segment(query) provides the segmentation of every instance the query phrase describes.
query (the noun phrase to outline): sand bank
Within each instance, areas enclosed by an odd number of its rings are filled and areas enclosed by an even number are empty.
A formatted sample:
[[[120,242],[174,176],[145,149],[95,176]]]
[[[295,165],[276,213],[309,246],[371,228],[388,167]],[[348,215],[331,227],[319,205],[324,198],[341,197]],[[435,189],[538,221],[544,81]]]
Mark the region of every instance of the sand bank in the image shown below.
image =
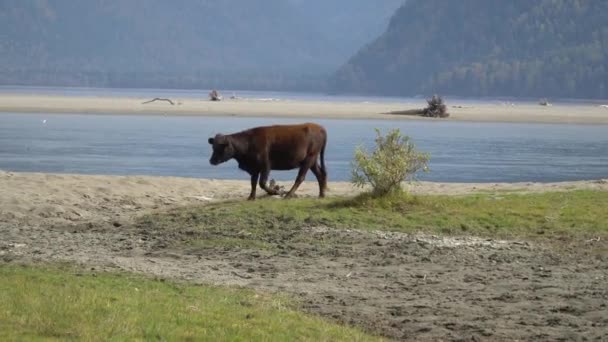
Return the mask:
[[[390,112],[415,109],[424,107],[426,102],[422,99],[416,103],[393,102],[395,103],[305,101],[260,99],[229,99],[219,102],[212,102],[203,97],[199,99],[187,98],[170,98],[176,104],[160,101],[144,104],[149,98],[121,97],[94,97],[38,95],[0,94],[0,112],[37,113],[81,113],[114,114],[171,115],[258,117],[276,117],[312,119],[317,118],[352,119],[368,119],[437,120],[493,122],[566,123],[595,124],[608,124],[608,107],[597,105],[563,105],[543,106],[532,104],[523,104],[501,103],[492,104],[466,103],[465,99],[454,103],[448,103],[450,119],[431,119],[414,116],[385,114]]]

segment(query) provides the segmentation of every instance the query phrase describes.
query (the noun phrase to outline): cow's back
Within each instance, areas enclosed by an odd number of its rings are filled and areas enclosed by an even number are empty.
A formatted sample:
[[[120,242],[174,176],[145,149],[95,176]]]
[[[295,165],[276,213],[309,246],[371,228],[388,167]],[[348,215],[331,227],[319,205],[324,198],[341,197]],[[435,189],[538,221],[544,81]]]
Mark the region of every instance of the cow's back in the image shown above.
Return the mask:
[[[278,125],[258,127],[251,130],[252,136],[255,142],[256,149],[263,154],[267,154],[272,168],[279,170],[287,170],[299,167],[304,160],[309,157],[316,157],[326,143],[326,131],[322,126],[312,123],[306,123],[294,125]]]

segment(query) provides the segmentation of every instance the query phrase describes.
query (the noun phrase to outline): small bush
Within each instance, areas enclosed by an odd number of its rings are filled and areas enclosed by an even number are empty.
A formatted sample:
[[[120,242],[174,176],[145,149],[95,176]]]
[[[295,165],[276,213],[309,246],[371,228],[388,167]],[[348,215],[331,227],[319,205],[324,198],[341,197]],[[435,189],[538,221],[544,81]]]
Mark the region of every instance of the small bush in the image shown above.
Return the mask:
[[[427,100],[428,105],[423,111],[423,116],[432,117],[437,117],[444,118],[450,116],[447,112],[447,108],[443,101],[441,97],[437,95],[433,95],[432,99]]]
[[[352,182],[357,186],[362,187],[368,184],[372,185],[372,193],[377,196],[382,196],[390,193],[403,191],[401,184],[403,181],[414,180],[417,172],[421,170],[427,172],[428,168],[427,164],[430,158],[429,154],[417,152],[414,145],[408,136],[402,136],[399,129],[391,130],[384,138],[376,128],[377,138],[375,139],[376,147],[375,151],[370,155],[366,149],[362,146],[357,147],[355,151],[354,160],[351,164],[351,168]]]

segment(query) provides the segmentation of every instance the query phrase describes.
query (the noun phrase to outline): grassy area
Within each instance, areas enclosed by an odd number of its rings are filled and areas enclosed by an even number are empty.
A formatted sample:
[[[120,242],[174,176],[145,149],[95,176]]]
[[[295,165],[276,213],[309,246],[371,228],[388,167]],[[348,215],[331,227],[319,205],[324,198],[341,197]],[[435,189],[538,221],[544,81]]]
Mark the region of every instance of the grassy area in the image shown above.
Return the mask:
[[[93,274],[80,274],[74,269],[69,267],[45,269],[0,265],[0,341],[41,339],[48,340],[76,339],[81,340],[200,340],[217,341],[221,340],[238,341],[260,340],[279,341],[308,340],[321,341],[348,340],[371,340],[375,339],[356,330],[329,323],[317,318],[294,311],[287,298],[257,294],[251,291],[213,287],[186,285],[152,280],[133,275]]]
[[[287,201],[268,199],[253,202],[239,201],[220,203],[206,206],[182,208],[170,212],[143,217],[139,224],[146,229],[159,229],[164,232],[175,231],[193,245],[214,246],[232,246],[242,248],[273,248],[272,242],[306,238],[298,233],[301,227],[314,226],[408,232],[423,232],[437,234],[466,234],[499,238],[526,238],[537,237],[582,238],[608,235],[608,192],[590,191],[571,191],[534,194],[486,193],[463,196],[414,196],[397,195],[380,199],[364,195],[349,199],[300,199]]]

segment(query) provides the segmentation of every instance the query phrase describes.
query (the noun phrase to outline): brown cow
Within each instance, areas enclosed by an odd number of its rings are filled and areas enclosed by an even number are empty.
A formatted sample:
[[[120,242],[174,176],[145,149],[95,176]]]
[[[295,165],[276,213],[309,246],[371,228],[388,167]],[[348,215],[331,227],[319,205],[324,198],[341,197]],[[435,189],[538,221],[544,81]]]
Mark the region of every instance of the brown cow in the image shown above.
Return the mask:
[[[292,197],[305,178],[307,172],[310,168],[318,180],[319,188],[319,197],[324,197],[327,184],[327,174],[324,161],[324,155],[327,139],[327,132],[322,126],[312,123],[294,125],[280,125],[257,127],[227,135],[218,134],[213,138],[209,138],[208,142],[212,145],[213,153],[210,159],[211,165],[217,165],[233,158],[238,162],[238,167],[251,175],[251,192],[248,199],[253,201],[256,196],[256,190],[258,179],[260,187],[271,195],[279,195],[278,190],[267,187],[267,181],[271,170],[288,170],[300,168],[294,184],[285,197]],[[320,154],[320,166],[317,160]]]

